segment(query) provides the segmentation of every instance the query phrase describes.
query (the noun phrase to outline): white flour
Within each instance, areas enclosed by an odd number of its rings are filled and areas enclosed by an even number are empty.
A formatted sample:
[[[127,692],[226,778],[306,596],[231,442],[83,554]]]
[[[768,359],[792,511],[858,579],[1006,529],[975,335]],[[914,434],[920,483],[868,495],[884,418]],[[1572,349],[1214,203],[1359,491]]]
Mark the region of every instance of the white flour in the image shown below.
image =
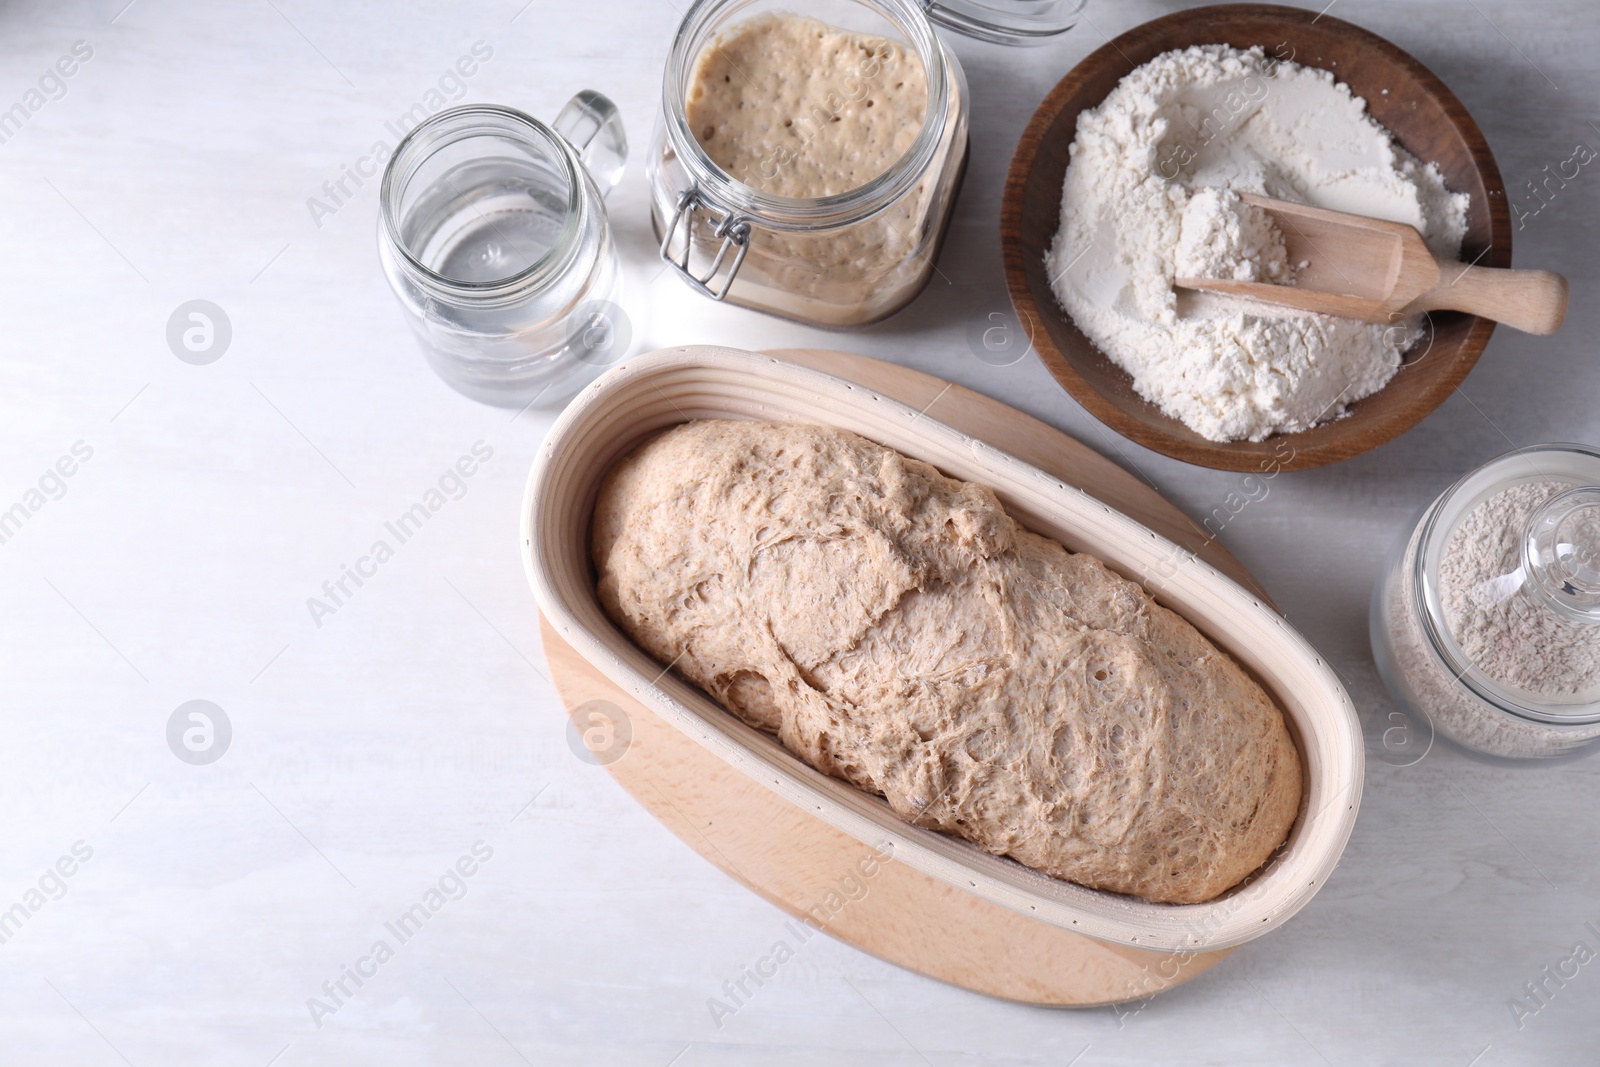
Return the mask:
[[[1342,413],[1346,405],[1386,385],[1418,331],[1416,322],[1387,326],[1275,309],[1209,294],[1175,293],[1172,283],[1184,216],[1196,188],[1235,189],[1414,225],[1436,252],[1455,257],[1465,230],[1466,195],[1448,192],[1436,166],[1418,163],[1366,114],[1364,102],[1326,72],[1269,59],[1263,52],[1212,45],[1165,53],[1127,75],[1099,107],[1080,114],[1063,191],[1061,224],[1047,259],[1054,291],[1065,309],[1093,343],[1130,375],[1139,393],[1207,438],[1260,440],[1276,432],[1295,432]]]
[[[1570,486],[1554,482],[1535,482],[1508,487],[1472,510],[1447,541],[1439,565],[1440,599],[1446,626],[1468,660],[1500,684],[1544,697],[1574,697],[1600,687],[1600,628],[1566,621],[1514,591],[1515,580],[1502,589],[1496,579],[1518,572],[1521,562],[1521,538],[1528,519],[1544,502]]]
[[[1293,271],[1288,262],[1284,236],[1265,211],[1242,201],[1232,190],[1200,189],[1191,196],[1181,218],[1180,235],[1174,254],[1175,276],[1187,278],[1214,278],[1282,284],[1293,282]]]

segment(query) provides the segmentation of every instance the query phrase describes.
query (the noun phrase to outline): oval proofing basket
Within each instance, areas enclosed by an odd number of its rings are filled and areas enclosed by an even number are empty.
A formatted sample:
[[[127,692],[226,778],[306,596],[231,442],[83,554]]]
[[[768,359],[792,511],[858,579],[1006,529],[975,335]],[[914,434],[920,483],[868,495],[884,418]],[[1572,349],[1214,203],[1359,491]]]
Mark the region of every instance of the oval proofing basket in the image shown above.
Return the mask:
[[[722,759],[834,827],[948,884],[1043,921],[1100,939],[1160,951],[1199,951],[1236,946],[1278,926],[1306,904],[1336,865],[1354,824],[1363,777],[1362,737],[1354,710],[1333,671],[1279,615],[1218,571],[1109,506],[992,447],[866,388],[765,355],[698,345],[628,360],[585,389],[556,421],[530,473],[522,530],[525,564],[539,608],[563,638],[599,671]],[[1195,905],[1154,904],[1057,880],[958,839],[904,822],[882,800],[814,770],[653,660],[606,617],[598,601],[588,546],[590,521],[599,483],[610,465],[651,435],[682,422],[710,417],[823,423],[852,431],[959,478],[989,485],[1016,520],[1073,551],[1088,552],[1144,587],[1250,670],[1286,713],[1307,778],[1301,810],[1289,839],[1253,877],[1214,901]]]

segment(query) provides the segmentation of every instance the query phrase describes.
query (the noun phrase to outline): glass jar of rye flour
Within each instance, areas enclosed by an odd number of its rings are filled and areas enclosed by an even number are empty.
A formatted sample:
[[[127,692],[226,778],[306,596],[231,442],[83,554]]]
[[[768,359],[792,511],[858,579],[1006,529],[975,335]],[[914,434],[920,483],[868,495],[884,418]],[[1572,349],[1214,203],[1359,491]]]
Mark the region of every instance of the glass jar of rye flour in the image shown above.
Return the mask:
[[[1555,444],[1515,450],[1467,474],[1430,505],[1387,563],[1372,604],[1371,640],[1381,676],[1396,699],[1447,737],[1477,752],[1508,758],[1550,757],[1569,753],[1600,738],[1600,451],[1579,445]]]
[[[684,16],[667,56],[660,119],[646,163],[660,255],[690,285],[705,296],[815,325],[847,329],[880,320],[908,304],[928,281],[965,170],[969,94],[960,64],[934,31],[931,20],[986,40],[1010,44],[1041,43],[1071,27],[1084,0],[821,0],[789,8],[769,0],[697,0]]]
[[[603,201],[623,172],[628,147],[616,107],[602,94],[587,90],[576,95],[550,125],[516,110],[494,105],[465,105],[445,110],[416,126],[398,146],[382,178],[378,243],[381,264],[431,368],[453,388],[474,399],[501,406],[555,405],[625,354],[631,331],[619,307],[621,275]]]

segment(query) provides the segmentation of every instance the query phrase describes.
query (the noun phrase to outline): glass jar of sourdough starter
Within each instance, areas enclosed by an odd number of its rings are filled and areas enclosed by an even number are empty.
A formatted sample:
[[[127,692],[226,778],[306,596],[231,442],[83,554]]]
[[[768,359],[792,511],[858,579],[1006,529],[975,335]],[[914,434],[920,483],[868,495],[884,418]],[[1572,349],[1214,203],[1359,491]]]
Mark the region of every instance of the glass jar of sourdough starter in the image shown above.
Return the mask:
[[[466,105],[445,110],[421,123],[402,140],[388,164],[382,180],[378,245],[384,270],[434,371],[457,391],[486,403],[515,407],[562,401],[625,352],[631,332],[619,306],[622,279],[602,200],[622,175],[628,147],[616,107],[600,93],[585,91],[572,98],[551,126],[506,106]]]
[[[694,288],[706,296],[815,325],[844,328],[872,323],[906,306],[929,280],[964,170],[967,155],[968,91],[960,64],[935,33],[930,18],[968,35],[1007,44],[1041,43],[1071,27],[1084,0],[824,0],[803,5],[803,17],[770,0],[696,0],[682,20],[667,58],[660,119],[646,163],[661,257]]]
[[[1381,675],[1396,699],[1447,737],[1480,753],[1511,758],[1548,757],[1569,753],[1600,738],[1600,452],[1581,445],[1554,444],[1516,450],[1468,473],[1427,508],[1417,525],[1397,547],[1379,581],[1371,612],[1372,646]]]

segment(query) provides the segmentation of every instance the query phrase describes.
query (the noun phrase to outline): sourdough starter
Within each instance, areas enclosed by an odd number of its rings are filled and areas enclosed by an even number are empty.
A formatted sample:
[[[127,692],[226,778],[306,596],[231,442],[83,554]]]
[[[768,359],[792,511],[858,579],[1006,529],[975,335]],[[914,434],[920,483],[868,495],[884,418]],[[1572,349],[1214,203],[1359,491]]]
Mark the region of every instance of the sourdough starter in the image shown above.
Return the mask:
[[[806,200],[847,195],[887,173],[913,146],[930,104],[926,73],[918,56],[897,41],[844,31],[813,19],[770,12],[736,24],[709,41],[698,56],[684,110],[692,132],[707,156],[732,178],[764,194]],[[764,301],[799,319],[827,325],[856,325],[895,310],[921,284],[939,212],[931,210],[937,176],[930,175],[885,209],[859,222],[807,232],[754,231],[742,277],[766,290]],[[701,233],[702,246],[714,250],[718,242]]]

